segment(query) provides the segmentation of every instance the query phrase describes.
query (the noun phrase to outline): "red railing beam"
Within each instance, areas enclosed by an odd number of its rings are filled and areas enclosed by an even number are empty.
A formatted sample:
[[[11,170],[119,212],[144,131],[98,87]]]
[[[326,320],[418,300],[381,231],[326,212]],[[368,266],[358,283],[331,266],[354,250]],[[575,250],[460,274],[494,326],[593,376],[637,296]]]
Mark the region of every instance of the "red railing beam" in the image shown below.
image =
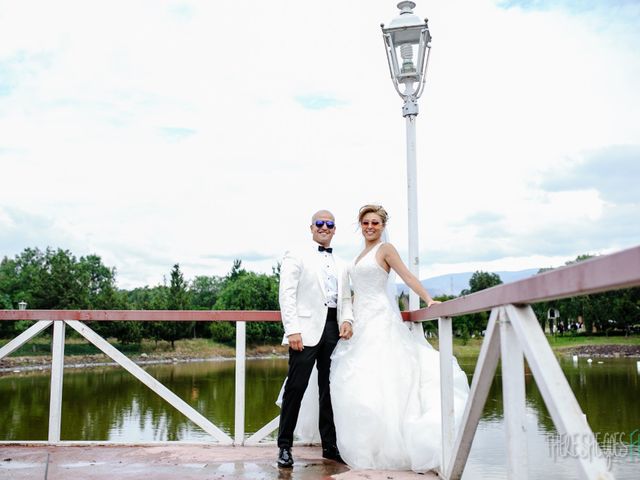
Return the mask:
[[[214,311],[192,310],[0,310],[0,320],[67,320],[90,321],[250,321],[281,321],[280,311],[244,311],[218,310]]]
[[[416,321],[431,320],[441,317],[450,317],[490,310],[494,307],[509,304],[528,304],[636,286],[640,286],[640,246],[612,254],[594,258],[539,274],[529,278],[487,289],[467,296],[463,296],[432,307],[411,312],[409,320]]]
[[[218,321],[281,322],[280,311],[247,311],[219,310],[213,311],[173,310],[169,311],[163,310],[0,310],[0,320],[30,320],[34,321],[41,320],[68,320],[91,321]],[[409,319],[409,312],[402,312],[404,321]]]

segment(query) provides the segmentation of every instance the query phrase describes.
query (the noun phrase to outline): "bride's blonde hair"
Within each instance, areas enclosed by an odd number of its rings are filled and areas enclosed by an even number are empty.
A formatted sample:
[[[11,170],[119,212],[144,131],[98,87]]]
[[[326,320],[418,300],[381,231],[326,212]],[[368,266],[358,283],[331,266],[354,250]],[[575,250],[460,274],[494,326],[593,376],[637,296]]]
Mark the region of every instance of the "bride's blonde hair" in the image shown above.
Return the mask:
[[[374,213],[380,216],[383,225],[387,225],[386,224],[389,218],[387,211],[385,210],[383,206],[379,205],[372,204],[368,204],[360,208],[358,218],[358,222],[361,223],[364,216],[369,213]]]

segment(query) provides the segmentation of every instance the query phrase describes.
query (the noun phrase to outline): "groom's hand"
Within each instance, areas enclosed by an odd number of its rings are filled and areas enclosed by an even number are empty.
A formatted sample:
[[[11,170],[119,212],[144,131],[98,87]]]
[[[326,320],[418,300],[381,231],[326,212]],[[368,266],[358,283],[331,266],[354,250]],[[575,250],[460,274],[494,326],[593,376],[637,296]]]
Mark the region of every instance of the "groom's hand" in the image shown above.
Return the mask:
[[[345,321],[341,324],[339,334],[342,339],[349,340],[352,336],[353,334],[351,322]]]
[[[302,351],[304,348],[302,341],[302,339],[301,334],[297,333],[296,334],[292,334],[288,336],[288,340],[290,348],[296,351]]]

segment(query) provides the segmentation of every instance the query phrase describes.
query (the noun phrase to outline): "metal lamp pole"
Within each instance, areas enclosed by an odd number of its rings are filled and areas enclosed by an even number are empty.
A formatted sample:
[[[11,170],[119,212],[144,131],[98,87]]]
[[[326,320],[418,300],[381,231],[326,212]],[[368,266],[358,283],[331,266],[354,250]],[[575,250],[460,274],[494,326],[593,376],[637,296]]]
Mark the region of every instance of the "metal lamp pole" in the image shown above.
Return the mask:
[[[416,118],[419,111],[417,101],[424,88],[431,39],[427,20],[422,20],[412,12],[416,5],[411,1],[401,1],[397,5],[401,13],[389,23],[389,27],[381,26],[390,73],[396,91],[404,101],[402,113],[406,120],[408,217],[409,249],[409,269],[419,279],[419,266],[417,194],[416,135]],[[410,310],[417,310],[419,306],[419,296],[410,290],[409,303]]]

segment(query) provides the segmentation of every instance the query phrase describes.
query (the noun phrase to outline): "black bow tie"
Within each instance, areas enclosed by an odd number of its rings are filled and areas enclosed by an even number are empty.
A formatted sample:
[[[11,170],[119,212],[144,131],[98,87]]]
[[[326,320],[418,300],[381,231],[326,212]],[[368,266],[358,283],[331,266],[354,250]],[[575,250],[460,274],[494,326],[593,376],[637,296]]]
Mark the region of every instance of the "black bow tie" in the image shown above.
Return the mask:
[[[333,248],[331,247],[325,247],[321,245],[318,246],[318,250],[319,252],[323,252],[325,251],[328,253],[332,253]]]

